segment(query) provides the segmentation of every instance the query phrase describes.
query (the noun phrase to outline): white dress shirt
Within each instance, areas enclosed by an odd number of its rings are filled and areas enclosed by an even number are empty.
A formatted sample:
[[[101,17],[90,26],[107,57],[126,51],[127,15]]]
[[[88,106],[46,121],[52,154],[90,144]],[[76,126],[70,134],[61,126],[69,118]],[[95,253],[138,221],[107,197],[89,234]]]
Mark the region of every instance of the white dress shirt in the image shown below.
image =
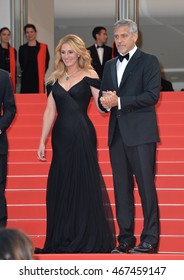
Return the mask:
[[[137,46],[135,45],[133,49],[129,51],[129,60],[123,59],[123,60],[121,63],[119,59],[118,58],[116,66],[117,72],[117,78],[118,86],[119,88],[123,75],[125,70],[128,63],[133,55],[136,51],[137,50]],[[120,97],[118,97],[118,109],[120,110],[121,108]],[[126,55],[127,54],[123,54],[119,53],[122,55]]]
[[[98,47],[98,49],[96,44],[95,44],[99,58],[101,64],[102,66],[103,62],[104,48],[102,47]]]

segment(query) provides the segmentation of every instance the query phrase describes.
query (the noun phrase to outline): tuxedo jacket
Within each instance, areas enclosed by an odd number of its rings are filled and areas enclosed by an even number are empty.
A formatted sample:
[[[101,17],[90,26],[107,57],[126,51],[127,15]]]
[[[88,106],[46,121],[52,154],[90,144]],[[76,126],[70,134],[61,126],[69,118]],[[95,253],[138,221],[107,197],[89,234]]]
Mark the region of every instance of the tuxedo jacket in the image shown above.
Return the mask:
[[[8,72],[1,69],[0,70],[0,102],[1,106],[0,115],[0,129],[2,133],[0,135],[0,154],[6,154],[8,151],[8,144],[6,131],[11,124],[15,116],[16,112],[16,108],[13,91]]]
[[[104,47],[103,62],[101,65],[99,58],[97,50],[95,45],[93,45],[88,48],[88,49],[90,52],[90,53],[92,60],[92,64],[95,70],[98,74],[99,78],[102,79],[103,71],[105,63],[109,60],[112,59],[112,48],[108,46],[104,45]]]
[[[116,107],[111,108],[109,124],[109,130],[108,145],[111,146],[116,123],[117,120],[121,135],[124,142],[127,146],[132,146],[159,141],[159,135],[157,122],[155,109],[155,105],[158,101],[160,96],[160,83],[161,79],[159,62],[155,56],[143,52],[138,48],[126,66],[119,88],[117,82],[116,65],[118,57],[107,62],[105,66],[99,97],[102,95],[102,91],[110,90],[114,91],[115,90],[120,98],[121,110]],[[103,107],[99,103],[99,107],[103,110]]]

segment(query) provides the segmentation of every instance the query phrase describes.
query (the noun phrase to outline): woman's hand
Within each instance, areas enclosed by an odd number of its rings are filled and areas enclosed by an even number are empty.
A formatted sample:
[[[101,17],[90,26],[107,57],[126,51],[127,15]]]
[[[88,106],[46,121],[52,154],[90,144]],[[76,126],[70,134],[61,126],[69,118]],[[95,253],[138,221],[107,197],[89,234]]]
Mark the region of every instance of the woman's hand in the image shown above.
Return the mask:
[[[42,144],[42,142],[39,146],[37,153],[37,158],[42,161],[46,161],[45,154],[45,144]]]

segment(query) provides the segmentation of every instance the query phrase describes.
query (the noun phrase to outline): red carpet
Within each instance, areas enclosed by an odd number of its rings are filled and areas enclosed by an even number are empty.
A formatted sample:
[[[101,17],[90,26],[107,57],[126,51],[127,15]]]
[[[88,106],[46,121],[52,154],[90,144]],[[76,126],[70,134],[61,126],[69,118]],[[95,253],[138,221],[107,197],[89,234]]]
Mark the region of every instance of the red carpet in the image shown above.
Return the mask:
[[[42,163],[37,160],[36,153],[41,132],[42,118],[47,96],[43,94],[16,94],[17,115],[13,123],[8,132],[9,142],[9,153],[8,176],[6,195],[8,206],[8,227],[15,227],[24,230],[31,238],[36,247],[43,246],[45,238],[46,211],[45,206],[45,196],[47,176],[51,157],[51,153],[50,138],[47,144],[47,162]],[[151,256],[148,259],[184,259],[184,108],[184,92],[169,92],[167,93],[161,93],[161,98],[157,107],[158,118],[161,141],[158,146],[157,153],[157,172],[156,183],[158,195],[161,221],[161,236],[159,250],[159,254]],[[98,140],[99,163],[105,180],[108,191],[116,225],[112,175],[107,145],[108,115],[101,115],[97,110],[92,102],[89,110],[89,114],[96,128]],[[81,255],[65,254],[63,255],[45,255],[35,256],[39,259],[137,259],[143,259],[143,256],[116,256],[100,254],[89,254]],[[135,233],[138,239],[141,231],[143,221],[140,200],[136,185],[135,192],[136,214]]]

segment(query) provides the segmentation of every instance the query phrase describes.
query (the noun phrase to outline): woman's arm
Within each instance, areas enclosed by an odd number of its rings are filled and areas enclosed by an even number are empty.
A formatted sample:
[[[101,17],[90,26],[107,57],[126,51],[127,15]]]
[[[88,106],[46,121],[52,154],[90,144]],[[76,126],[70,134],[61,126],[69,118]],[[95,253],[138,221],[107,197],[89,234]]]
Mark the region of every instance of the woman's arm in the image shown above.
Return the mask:
[[[50,93],[47,102],[46,109],[45,109],[43,117],[42,132],[41,134],[39,147],[37,153],[38,159],[41,160],[45,160],[45,143],[46,141],[51,128],[54,120],[55,119],[56,109],[54,98],[53,99],[52,93]]]
[[[90,86],[93,97],[97,108],[99,112],[104,114],[105,112],[100,109],[98,105],[98,101],[99,93],[100,90],[92,86]],[[99,79],[98,74],[97,75],[96,71],[92,70],[90,70],[90,77],[93,78]]]

